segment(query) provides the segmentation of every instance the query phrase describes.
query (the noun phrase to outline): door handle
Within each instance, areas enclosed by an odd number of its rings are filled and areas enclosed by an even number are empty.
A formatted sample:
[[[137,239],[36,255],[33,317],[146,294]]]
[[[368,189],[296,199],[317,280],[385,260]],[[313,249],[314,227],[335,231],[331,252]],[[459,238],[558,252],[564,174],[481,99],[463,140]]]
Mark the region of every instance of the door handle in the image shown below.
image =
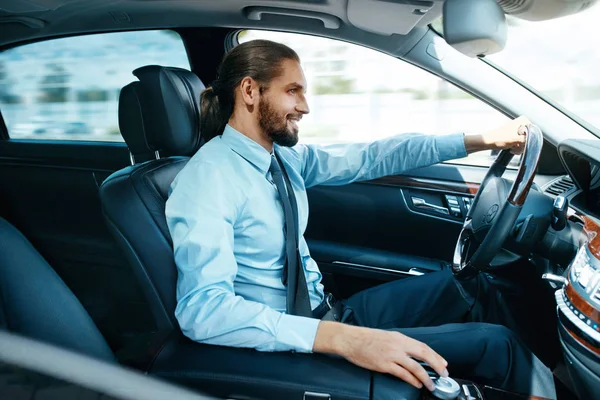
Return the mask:
[[[450,215],[448,208],[441,206],[436,205],[429,203],[427,203],[424,199],[412,196],[411,197],[412,203],[415,208],[426,211],[432,211],[441,214],[446,215]]]

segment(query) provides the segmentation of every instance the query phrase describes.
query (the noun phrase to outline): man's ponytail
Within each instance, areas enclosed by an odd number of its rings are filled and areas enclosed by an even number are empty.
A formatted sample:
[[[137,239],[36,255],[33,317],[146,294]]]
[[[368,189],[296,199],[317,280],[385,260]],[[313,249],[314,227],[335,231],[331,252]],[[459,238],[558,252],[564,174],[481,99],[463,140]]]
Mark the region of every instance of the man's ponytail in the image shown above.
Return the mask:
[[[219,97],[212,86],[210,86],[201,93],[200,103],[201,111],[201,132],[202,136],[206,142],[218,135],[222,134],[229,117],[229,115],[222,115],[220,104]]]

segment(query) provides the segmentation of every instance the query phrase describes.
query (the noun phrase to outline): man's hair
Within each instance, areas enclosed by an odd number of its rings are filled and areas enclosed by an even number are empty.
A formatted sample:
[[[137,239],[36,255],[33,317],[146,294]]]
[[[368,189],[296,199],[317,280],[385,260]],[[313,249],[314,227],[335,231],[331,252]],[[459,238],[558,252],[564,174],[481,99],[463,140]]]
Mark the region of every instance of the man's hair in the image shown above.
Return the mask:
[[[252,40],[237,46],[225,55],[219,67],[216,81],[202,92],[200,101],[201,109],[201,129],[202,135],[206,141],[222,133],[234,110],[234,91],[245,77],[250,77],[259,83],[261,93],[267,88],[271,80],[282,74],[282,61],[289,59],[299,61],[299,57],[295,51],[283,44],[266,40]]]

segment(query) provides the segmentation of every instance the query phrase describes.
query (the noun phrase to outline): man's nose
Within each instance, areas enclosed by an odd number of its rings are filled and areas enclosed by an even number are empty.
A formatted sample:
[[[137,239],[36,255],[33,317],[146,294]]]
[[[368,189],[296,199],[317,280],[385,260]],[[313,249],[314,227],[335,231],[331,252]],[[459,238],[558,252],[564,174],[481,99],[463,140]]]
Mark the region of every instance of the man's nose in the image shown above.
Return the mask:
[[[310,107],[309,109],[308,103],[305,97],[303,96],[302,95],[302,100],[297,103],[296,108],[297,111],[303,114],[308,114],[310,111]]]

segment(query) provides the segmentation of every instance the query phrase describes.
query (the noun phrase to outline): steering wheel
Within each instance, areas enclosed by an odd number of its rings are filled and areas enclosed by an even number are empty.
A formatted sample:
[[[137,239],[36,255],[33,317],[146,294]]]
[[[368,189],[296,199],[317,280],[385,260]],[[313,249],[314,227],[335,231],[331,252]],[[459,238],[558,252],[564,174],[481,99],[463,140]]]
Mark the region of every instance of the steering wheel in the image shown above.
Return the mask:
[[[516,178],[514,182],[501,178],[513,156],[509,150],[502,150],[489,169],[482,183],[468,212],[456,244],[453,260],[452,270],[457,279],[468,279],[487,269],[494,256],[499,252],[508,236],[511,233],[532,185],[543,145],[543,136],[540,129],[534,125],[526,125],[525,130],[526,143]]]

